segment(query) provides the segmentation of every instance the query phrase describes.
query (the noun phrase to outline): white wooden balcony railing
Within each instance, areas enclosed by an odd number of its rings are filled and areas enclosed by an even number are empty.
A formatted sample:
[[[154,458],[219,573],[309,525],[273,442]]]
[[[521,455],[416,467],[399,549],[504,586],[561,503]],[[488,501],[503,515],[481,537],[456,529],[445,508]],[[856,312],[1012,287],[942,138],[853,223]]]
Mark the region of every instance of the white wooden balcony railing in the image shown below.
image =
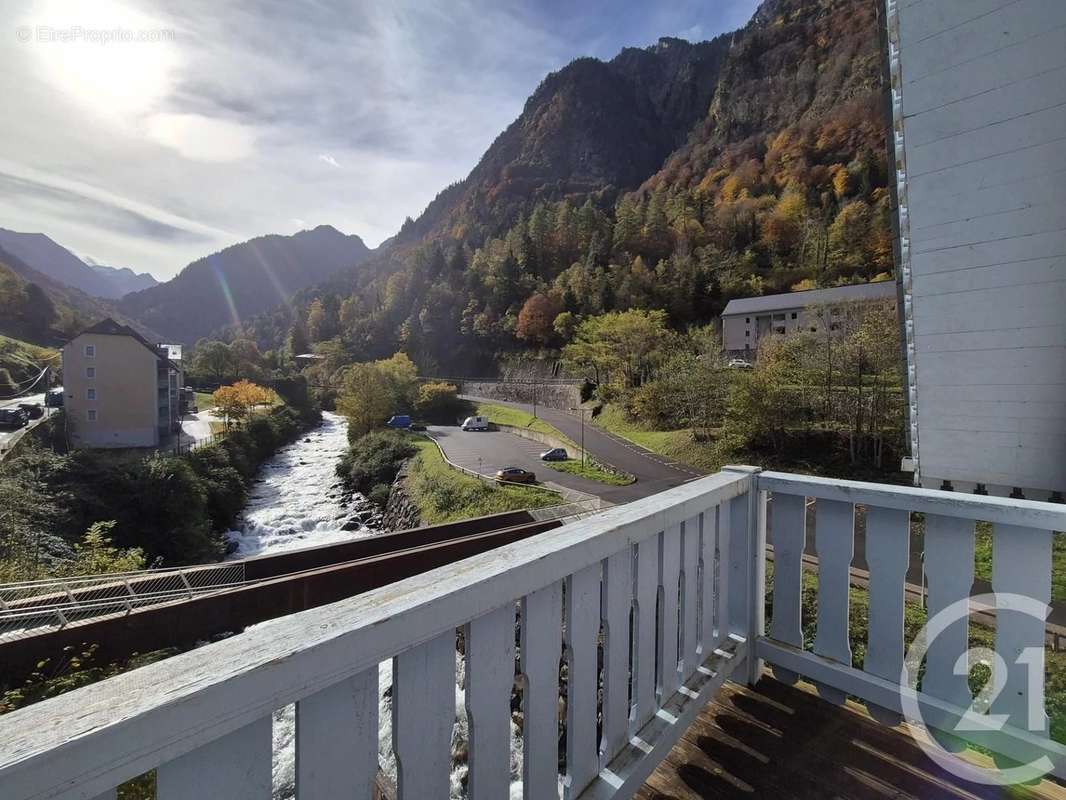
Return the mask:
[[[154,768],[158,800],[270,798],[272,789],[272,712],[296,704],[296,798],[370,798],[379,760],[378,663],[393,660],[391,743],[397,762],[397,795],[404,800],[448,798],[455,714],[456,630],[463,630],[465,704],[470,727],[467,795],[475,800],[510,796],[511,696],[516,684],[522,693],[521,785],[524,798],[625,798],[634,793],[725,680],[754,681],[767,661],[782,679],[808,675],[831,700],[853,695],[867,700],[887,723],[900,711],[904,594],[910,511],[924,513],[930,612],[967,599],[972,577],[974,519],[994,523],[994,588],[1049,602],[1052,531],[1066,529],[1066,512],[1058,505],[732,469],[535,537],[338,603],[262,624],[243,634],[0,717],[0,797],[11,800],[115,798],[115,786]],[[1015,654],[1043,644],[1043,626],[1008,608],[1000,609],[995,646],[1009,666],[992,710],[1009,716],[1002,752],[1026,760],[1039,751],[1061,766],[1062,748],[1019,722],[1044,706],[1043,671],[1019,667]],[[966,649],[965,621],[931,646],[919,705],[937,723],[949,729],[969,700],[955,662]],[[864,507],[870,599],[869,644],[863,669],[853,668],[848,640],[848,601],[856,503]],[[811,652],[804,650],[800,626],[801,557],[810,498],[816,506],[815,542],[819,559],[818,633]],[[775,545],[774,612],[768,637],[763,627],[765,543],[769,517]]]

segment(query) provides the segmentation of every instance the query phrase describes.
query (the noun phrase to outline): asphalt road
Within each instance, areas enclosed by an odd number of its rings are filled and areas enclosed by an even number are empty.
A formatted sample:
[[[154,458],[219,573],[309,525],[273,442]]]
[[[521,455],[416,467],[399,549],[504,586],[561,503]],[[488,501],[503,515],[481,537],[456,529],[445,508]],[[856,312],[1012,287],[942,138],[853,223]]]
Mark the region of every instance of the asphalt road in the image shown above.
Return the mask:
[[[12,407],[16,407],[21,404],[38,404],[44,407],[45,395],[42,393],[15,398],[8,400],[0,401],[0,408]],[[0,429],[0,450],[5,450],[10,442],[21,434],[27,428],[25,427],[16,430],[6,429]],[[30,420],[30,427],[38,423],[40,420]],[[45,409],[46,417],[50,410]]]
[[[606,497],[610,491],[630,487],[613,487],[553,469],[539,459],[539,454],[549,449],[546,445],[518,437],[504,431],[464,431],[456,426],[429,426],[427,431],[438,443],[451,461],[465,468],[492,477],[498,469],[513,466],[522,468],[534,473],[538,481],[553,488],[559,487],[617,502],[626,502]]]
[[[552,471],[537,459],[539,469],[533,470],[539,475],[553,473],[551,480],[564,485],[561,477],[581,482],[592,489],[581,489],[613,503],[622,503],[649,496],[700,477],[700,473],[683,464],[673,463],[632,443],[610,434],[586,422],[584,426],[584,444],[587,451],[604,462],[635,476],[636,482],[626,487],[614,487]],[[582,439],[582,422],[579,416],[555,409],[537,406],[537,416],[578,444]],[[519,442],[536,456],[548,447],[509,435],[492,432],[500,437],[501,447],[510,447],[513,441]],[[466,399],[514,407],[532,413],[532,406],[528,404],[491,400],[486,398],[468,397]],[[504,452],[486,442],[474,446],[480,451],[484,448],[492,452],[494,459],[502,458]],[[488,464],[490,456],[479,452]],[[529,467],[522,462],[513,466]],[[470,431],[471,436],[484,436]],[[445,452],[449,452],[443,441]]]

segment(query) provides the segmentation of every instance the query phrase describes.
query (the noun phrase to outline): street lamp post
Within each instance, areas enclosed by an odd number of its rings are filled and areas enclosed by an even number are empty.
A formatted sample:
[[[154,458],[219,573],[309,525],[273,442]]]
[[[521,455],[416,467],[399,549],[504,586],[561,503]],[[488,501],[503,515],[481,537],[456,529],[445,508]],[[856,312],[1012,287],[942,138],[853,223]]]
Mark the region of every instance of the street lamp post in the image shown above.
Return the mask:
[[[585,464],[584,426],[584,408],[579,408],[571,407],[570,411],[576,411],[579,415],[581,423],[580,432],[581,462],[583,467]]]

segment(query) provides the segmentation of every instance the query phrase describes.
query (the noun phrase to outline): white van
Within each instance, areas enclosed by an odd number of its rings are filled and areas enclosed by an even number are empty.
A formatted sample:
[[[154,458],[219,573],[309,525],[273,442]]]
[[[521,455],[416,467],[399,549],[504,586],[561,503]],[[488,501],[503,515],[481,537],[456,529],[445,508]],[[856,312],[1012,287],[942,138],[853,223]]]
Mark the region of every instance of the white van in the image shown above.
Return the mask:
[[[473,416],[465,418],[460,428],[464,431],[485,431],[489,430],[489,421],[484,416]]]

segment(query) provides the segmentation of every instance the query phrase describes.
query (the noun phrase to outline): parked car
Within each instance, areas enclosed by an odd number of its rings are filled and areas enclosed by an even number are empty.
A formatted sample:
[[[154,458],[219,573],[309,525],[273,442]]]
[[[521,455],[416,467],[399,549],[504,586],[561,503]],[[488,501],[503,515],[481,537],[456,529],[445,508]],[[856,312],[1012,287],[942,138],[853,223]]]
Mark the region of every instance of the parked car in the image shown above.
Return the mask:
[[[386,426],[393,428],[407,429],[411,427],[411,419],[409,415],[394,415],[386,422]]]
[[[17,407],[21,410],[24,411],[28,419],[38,419],[42,417],[44,413],[42,406],[38,403],[28,403],[26,404],[21,404]]]
[[[4,408],[0,410],[0,428],[11,429],[18,429],[27,424],[28,418],[25,412],[18,408]]]
[[[566,461],[569,457],[565,448],[557,447],[548,450],[540,454],[540,459],[544,461]]]
[[[64,402],[63,389],[64,388],[60,387],[48,391],[45,396],[45,405],[49,407],[56,408],[63,407]]]
[[[466,418],[461,425],[461,429],[464,431],[485,431],[489,430],[489,422],[487,418],[482,416],[472,416]]]
[[[734,358],[728,362],[727,367],[733,369],[753,369],[753,364],[750,362],[740,358]]]
[[[427,429],[426,425],[421,423],[414,423],[414,422],[410,424],[409,429],[411,431],[416,431],[420,432],[422,431],[426,431]]]
[[[496,480],[501,482],[536,483],[536,478],[533,472],[517,467],[506,467],[497,471],[495,475]]]

